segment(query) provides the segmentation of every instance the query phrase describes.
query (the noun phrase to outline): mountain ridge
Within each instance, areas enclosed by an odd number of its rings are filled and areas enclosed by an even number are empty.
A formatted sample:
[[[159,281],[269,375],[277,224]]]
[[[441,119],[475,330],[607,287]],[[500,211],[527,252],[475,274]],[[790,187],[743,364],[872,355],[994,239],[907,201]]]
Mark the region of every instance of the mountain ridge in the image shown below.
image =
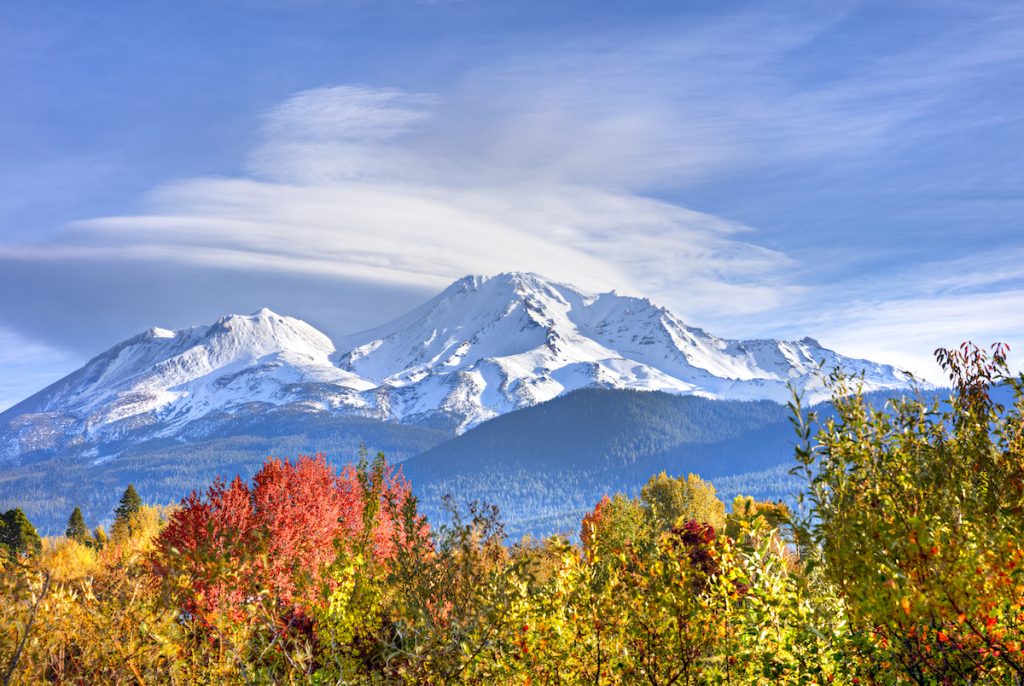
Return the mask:
[[[854,373],[863,372],[866,390],[906,388],[892,366],[840,356],[809,337],[796,341],[723,339],[691,326],[650,300],[610,292],[594,294],[531,273],[511,272],[488,277],[471,275],[458,280],[421,306],[382,326],[334,340],[305,322],[264,309],[250,315],[228,315],[211,324],[173,331],[154,327],[113,346],[71,374],[0,414],[0,462],[17,463],[25,454],[88,456],[104,444],[194,434],[203,426],[216,431],[216,422],[263,413],[309,413],[449,428],[458,433],[510,411],[536,405],[581,388],[651,390],[721,399],[786,401],[790,383],[814,400],[822,396],[816,375],[819,360]]]

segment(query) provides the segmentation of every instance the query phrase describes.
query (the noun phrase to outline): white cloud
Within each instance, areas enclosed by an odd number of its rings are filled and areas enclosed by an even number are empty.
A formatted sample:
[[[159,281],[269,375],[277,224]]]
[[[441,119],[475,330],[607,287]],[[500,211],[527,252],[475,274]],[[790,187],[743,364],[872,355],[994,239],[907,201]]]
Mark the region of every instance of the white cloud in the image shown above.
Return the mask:
[[[82,259],[160,260],[220,267],[321,274],[326,277],[439,287],[465,274],[529,269],[591,289],[611,289],[649,295],[694,316],[713,313],[748,313],[776,307],[794,289],[781,274],[790,263],[783,255],[742,241],[745,227],[662,202],[588,187],[461,188],[348,181],[312,187],[239,180],[196,180],[165,187],[150,197],[150,214],[83,221],[73,224],[58,245],[2,247],[0,257],[23,260]]]
[[[866,47],[853,68],[839,74],[816,72],[849,66],[819,51],[856,9],[856,3],[841,3],[800,11],[774,7],[726,16],[710,22],[672,23],[632,41],[619,34],[590,35],[558,44],[558,48],[481,66],[464,74],[447,91],[432,130],[436,139],[415,142],[428,151],[430,145],[478,175],[514,180],[527,173],[536,179],[617,187],[641,193],[707,183],[735,172],[772,171],[795,162],[873,155],[882,147],[935,135],[951,123],[924,120],[960,99],[976,100],[983,96],[972,91],[1005,74],[1004,67],[1024,57],[1022,24],[980,5],[968,25],[877,57]],[[958,117],[957,126],[973,124]]]
[[[302,91],[271,110],[265,115],[264,134],[270,141],[303,140],[313,142],[341,140],[390,139],[408,131],[416,124],[429,117],[428,107],[436,100],[432,96],[420,94],[408,94],[397,89],[344,86],[337,86]]]
[[[967,339],[985,347],[996,341],[1011,344],[1010,362],[1016,369],[1024,366],[1024,247],[1012,247],[1001,250],[988,250],[972,255],[904,267],[891,273],[831,285],[818,291],[816,301],[802,303],[790,310],[791,326],[811,332],[836,349],[901,365],[917,375],[937,383],[946,381],[932,354],[937,347],[955,347]]]
[[[423,94],[409,94],[393,88],[376,89],[364,87],[338,86],[313,89],[299,93],[269,111],[263,118],[263,141],[251,153],[247,165],[249,170],[258,177],[276,181],[315,184],[348,179],[399,179],[423,173],[423,164],[413,153],[396,141],[429,118],[435,97]]]
[[[1012,345],[1010,361],[1015,368],[1021,368],[1024,357],[1024,325],[1019,314],[1024,298],[1024,289],[943,297],[897,298],[885,301],[858,303],[832,313],[835,317],[822,327],[823,341],[841,351],[854,351],[861,356],[889,361],[935,383],[945,383],[946,379],[931,354],[938,347],[956,347],[966,339],[985,347],[997,341]]]

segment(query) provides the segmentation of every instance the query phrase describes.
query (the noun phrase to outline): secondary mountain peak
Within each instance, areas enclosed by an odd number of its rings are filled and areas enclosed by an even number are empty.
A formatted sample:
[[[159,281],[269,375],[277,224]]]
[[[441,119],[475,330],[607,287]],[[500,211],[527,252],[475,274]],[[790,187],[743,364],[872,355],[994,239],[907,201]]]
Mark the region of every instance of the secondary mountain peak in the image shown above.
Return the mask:
[[[300,319],[279,315],[266,307],[250,315],[230,315],[221,318],[205,332],[211,348],[216,350],[218,354],[225,354],[232,357],[247,356],[255,358],[274,353],[289,353],[315,358],[327,356],[334,352],[334,344],[326,335]]]
[[[111,348],[90,360],[85,366],[0,415],[0,456],[16,457],[24,452],[86,449],[91,445],[120,441],[130,435],[138,439],[172,435],[188,425],[213,414],[236,414],[244,408],[275,407],[297,404],[331,402],[338,394],[357,394],[371,386],[336,367],[329,358],[336,351],[330,338],[301,320],[279,315],[266,308],[250,315],[228,315],[212,324],[174,331],[154,327]],[[310,394],[309,388],[326,383],[332,392]]]

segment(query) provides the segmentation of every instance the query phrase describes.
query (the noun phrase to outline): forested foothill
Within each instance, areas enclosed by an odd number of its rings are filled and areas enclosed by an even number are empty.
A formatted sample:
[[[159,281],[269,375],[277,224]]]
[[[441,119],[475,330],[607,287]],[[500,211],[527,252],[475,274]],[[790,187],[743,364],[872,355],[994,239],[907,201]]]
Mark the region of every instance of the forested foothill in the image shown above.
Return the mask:
[[[380,456],[336,469],[321,456],[266,461],[252,479],[217,480],[172,508],[144,504],[132,486],[122,491],[110,531],[90,527],[81,510],[69,508],[66,536],[40,539],[21,510],[9,510],[0,519],[0,683],[189,684],[1022,684],[1024,675],[1024,376],[1010,374],[1004,345],[988,351],[968,345],[938,352],[955,391],[947,401],[912,395],[877,404],[862,396],[855,378],[831,374],[832,410],[820,416],[794,401],[790,409],[797,437],[793,474],[803,485],[795,509],[784,503],[739,496],[726,505],[702,476],[655,473],[638,494],[607,494],[580,518],[578,536],[510,540],[495,506],[451,503],[447,516],[431,521],[419,510],[408,479]]]

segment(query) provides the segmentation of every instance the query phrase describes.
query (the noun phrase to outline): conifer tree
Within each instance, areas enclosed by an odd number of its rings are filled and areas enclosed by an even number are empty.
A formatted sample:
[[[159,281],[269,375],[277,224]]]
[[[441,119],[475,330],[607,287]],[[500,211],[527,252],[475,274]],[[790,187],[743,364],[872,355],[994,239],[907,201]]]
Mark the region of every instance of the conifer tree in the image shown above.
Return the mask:
[[[119,504],[115,510],[115,523],[120,522],[127,523],[131,516],[141,508],[142,501],[132,484],[129,484],[121,497]]]
[[[12,556],[23,555],[37,555],[41,550],[41,540],[34,527],[20,508],[15,508],[0,515],[0,546],[6,547],[6,553]]]
[[[65,535],[69,539],[71,539],[83,544],[87,544],[90,538],[88,529],[85,522],[84,517],[79,507],[75,507],[69,518]]]

